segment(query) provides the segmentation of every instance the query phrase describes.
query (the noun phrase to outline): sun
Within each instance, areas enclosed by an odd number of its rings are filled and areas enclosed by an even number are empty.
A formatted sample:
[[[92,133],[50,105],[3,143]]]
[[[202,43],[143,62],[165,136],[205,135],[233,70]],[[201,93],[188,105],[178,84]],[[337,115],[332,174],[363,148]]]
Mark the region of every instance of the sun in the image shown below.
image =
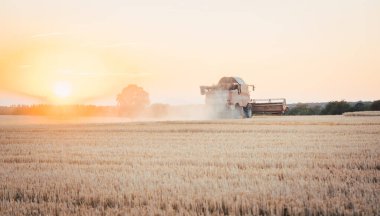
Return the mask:
[[[55,96],[62,98],[65,98],[71,95],[71,87],[70,83],[62,81],[58,82],[54,85],[54,91],[53,89]]]

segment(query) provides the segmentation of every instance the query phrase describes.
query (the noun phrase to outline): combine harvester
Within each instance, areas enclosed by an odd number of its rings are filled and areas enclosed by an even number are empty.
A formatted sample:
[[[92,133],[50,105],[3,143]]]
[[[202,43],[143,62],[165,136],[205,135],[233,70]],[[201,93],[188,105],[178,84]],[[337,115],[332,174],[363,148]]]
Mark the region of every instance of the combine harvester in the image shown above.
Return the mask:
[[[224,77],[219,80],[218,85],[208,86],[200,86],[201,95],[206,95],[206,104],[214,115],[218,118],[250,118],[254,115],[259,114],[263,114],[280,115],[287,111],[286,101],[284,98],[274,99],[251,99],[250,94],[250,89],[254,90],[254,86],[246,84],[240,77]]]

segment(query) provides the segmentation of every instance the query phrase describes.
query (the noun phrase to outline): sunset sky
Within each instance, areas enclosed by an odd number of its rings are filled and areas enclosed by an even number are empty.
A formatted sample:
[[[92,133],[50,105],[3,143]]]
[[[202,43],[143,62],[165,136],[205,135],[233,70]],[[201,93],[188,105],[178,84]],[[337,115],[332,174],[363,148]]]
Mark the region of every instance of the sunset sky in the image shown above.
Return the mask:
[[[118,1],[112,0],[102,1],[0,0],[0,105],[40,103],[51,103],[55,104],[70,103],[105,104],[114,105],[116,96],[125,86],[132,83],[140,85],[149,92],[152,103],[187,104],[204,104],[204,97],[200,95],[199,86],[215,84],[223,76],[238,76],[257,87],[252,98],[284,97],[290,102],[317,102],[343,99],[351,101],[380,99],[380,0],[342,0],[290,1],[282,0],[254,1],[199,0],[183,1]]]

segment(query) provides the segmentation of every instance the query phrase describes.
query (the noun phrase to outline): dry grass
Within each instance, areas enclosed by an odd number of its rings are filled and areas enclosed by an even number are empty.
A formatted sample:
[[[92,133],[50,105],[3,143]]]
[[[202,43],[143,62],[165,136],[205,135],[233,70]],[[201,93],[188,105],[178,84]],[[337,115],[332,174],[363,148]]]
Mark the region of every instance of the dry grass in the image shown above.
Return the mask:
[[[315,214],[380,215],[380,117],[317,117],[255,117],[249,120],[132,123],[86,124],[0,124],[0,215],[58,215],[66,214],[89,215],[146,215],[291,215],[295,214],[308,215]]]

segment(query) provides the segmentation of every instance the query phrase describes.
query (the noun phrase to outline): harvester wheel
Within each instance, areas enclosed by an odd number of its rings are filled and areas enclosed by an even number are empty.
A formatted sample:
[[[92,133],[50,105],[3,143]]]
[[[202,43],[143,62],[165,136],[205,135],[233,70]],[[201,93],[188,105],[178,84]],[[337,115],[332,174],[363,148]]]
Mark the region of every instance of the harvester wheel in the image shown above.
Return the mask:
[[[251,118],[252,116],[252,105],[248,103],[246,107],[243,108],[245,118]]]

